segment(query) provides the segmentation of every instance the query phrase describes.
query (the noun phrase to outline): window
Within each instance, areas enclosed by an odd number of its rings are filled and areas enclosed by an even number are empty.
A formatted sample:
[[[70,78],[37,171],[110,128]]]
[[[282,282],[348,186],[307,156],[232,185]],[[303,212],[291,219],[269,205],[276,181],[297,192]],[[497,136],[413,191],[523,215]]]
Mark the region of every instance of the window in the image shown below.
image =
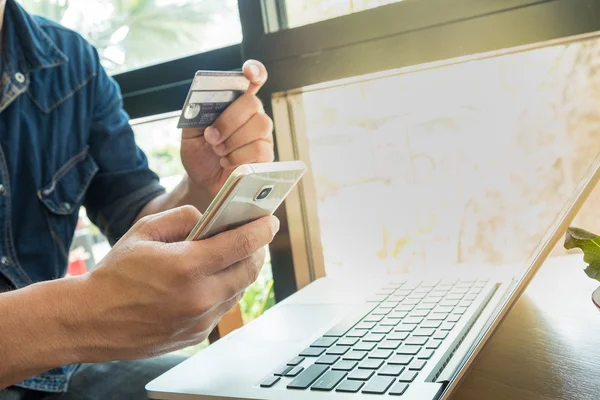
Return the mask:
[[[373,8],[401,1],[403,0],[285,0],[285,6],[288,28],[292,28],[309,24]]]
[[[600,60],[592,56],[600,50],[600,39],[596,38],[516,53],[410,72],[398,71],[331,83],[288,96],[295,113],[289,119],[302,122],[295,125],[299,143],[306,143],[316,197],[307,207],[316,206],[326,275],[347,275],[354,268],[385,274],[429,271],[454,265],[477,263],[492,265],[519,263],[530,255],[600,150],[595,128],[600,121],[596,95],[600,89]],[[589,207],[580,216],[579,225],[593,227],[600,214]],[[595,193],[587,204],[596,204],[600,193]],[[566,253],[558,246],[556,254]]]
[[[140,68],[157,63],[239,43],[242,39],[241,27],[236,0],[44,0],[17,0],[31,13],[44,16],[77,31],[98,48],[104,67],[111,73]]]

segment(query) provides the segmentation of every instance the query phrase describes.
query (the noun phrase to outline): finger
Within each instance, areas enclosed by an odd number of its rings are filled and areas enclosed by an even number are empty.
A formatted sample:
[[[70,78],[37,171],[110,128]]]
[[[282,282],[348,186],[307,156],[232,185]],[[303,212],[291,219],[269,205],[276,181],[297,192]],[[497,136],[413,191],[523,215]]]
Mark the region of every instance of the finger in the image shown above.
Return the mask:
[[[259,163],[272,162],[274,159],[274,150],[272,142],[265,140],[257,140],[242,147],[232,152],[225,157],[221,158],[220,164],[224,168],[233,168],[243,164],[252,163]]]
[[[182,207],[174,208],[161,213],[148,216],[141,219],[134,227],[137,233],[147,240],[168,243],[178,242],[185,240],[202,215],[194,206],[183,206]]]
[[[265,257],[265,253],[264,248],[257,251],[251,256],[215,274],[210,277],[210,286],[214,289],[214,294],[217,298],[224,299],[223,302],[234,298],[245,291],[251,285],[256,281],[260,272],[264,265]]]
[[[242,69],[244,75],[250,82],[247,92],[255,96],[263,85],[264,85],[268,78],[268,73],[265,66],[260,62],[256,60],[247,60],[244,64]]]
[[[279,220],[273,216],[267,216],[259,219],[232,230],[226,231],[220,234],[204,240],[193,242],[187,242],[182,244],[183,263],[194,269],[188,275],[207,277],[225,269],[232,265],[249,257],[259,249],[269,244],[279,229]]]
[[[233,298],[219,305],[214,309],[200,318],[196,319],[199,321],[192,326],[192,334],[203,334],[208,336],[217,325],[223,317],[227,313],[240,302],[243,296],[243,292],[237,295]]]
[[[229,107],[228,106],[212,125],[205,130],[204,135],[207,142],[212,145],[218,145],[226,140],[236,131],[240,128],[257,113],[264,113],[264,108],[262,102],[256,96],[246,93],[237,98]]]
[[[265,114],[257,113],[244,125],[225,141],[214,147],[215,153],[221,157],[229,155],[233,151],[238,149],[248,144],[257,140],[264,140],[268,142],[272,142],[273,138],[272,134],[273,130],[273,123],[270,117]]]

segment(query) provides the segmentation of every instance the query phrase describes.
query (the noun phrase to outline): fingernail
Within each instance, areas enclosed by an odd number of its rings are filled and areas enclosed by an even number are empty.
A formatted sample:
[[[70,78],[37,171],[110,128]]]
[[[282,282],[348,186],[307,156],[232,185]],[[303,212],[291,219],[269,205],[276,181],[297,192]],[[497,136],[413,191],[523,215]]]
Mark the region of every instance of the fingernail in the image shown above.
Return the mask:
[[[209,143],[213,144],[217,144],[219,140],[220,136],[220,135],[219,131],[215,128],[211,126],[207,128],[206,129],[204,133],[205,138]]]
[[[250,72],[254,77],[258,77],[260,70],[258,66],[254,64],[251,64],[249,67]]]
[[[279,231],[280,227],[280,222],[278,218],[273,216],[271,219],[271,222],[273,227],[274,233],[277,233]]]

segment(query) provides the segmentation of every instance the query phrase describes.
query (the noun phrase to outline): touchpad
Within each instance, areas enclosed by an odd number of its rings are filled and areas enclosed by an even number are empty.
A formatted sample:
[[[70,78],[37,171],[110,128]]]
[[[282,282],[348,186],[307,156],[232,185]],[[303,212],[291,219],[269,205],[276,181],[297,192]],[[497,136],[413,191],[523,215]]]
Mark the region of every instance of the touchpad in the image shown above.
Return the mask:
[[[325,332],[338,321],[352,311],[353,307],[346,305],[302,305],[290,304],[276,307],[243,328],[241,332],[233,339],[272,342],[289,342],[306,341],[308,337],[319,332]]]

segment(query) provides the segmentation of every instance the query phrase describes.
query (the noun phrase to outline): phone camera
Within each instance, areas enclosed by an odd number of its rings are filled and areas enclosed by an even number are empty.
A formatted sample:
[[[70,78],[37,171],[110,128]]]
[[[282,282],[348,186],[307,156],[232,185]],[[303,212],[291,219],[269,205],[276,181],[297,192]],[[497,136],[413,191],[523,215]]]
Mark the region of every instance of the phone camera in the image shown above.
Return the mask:
[[[261,189],[256,196],[256,200],[261,200],[265,199],[269,196],[273,189],[273,187],[265,187]]]

